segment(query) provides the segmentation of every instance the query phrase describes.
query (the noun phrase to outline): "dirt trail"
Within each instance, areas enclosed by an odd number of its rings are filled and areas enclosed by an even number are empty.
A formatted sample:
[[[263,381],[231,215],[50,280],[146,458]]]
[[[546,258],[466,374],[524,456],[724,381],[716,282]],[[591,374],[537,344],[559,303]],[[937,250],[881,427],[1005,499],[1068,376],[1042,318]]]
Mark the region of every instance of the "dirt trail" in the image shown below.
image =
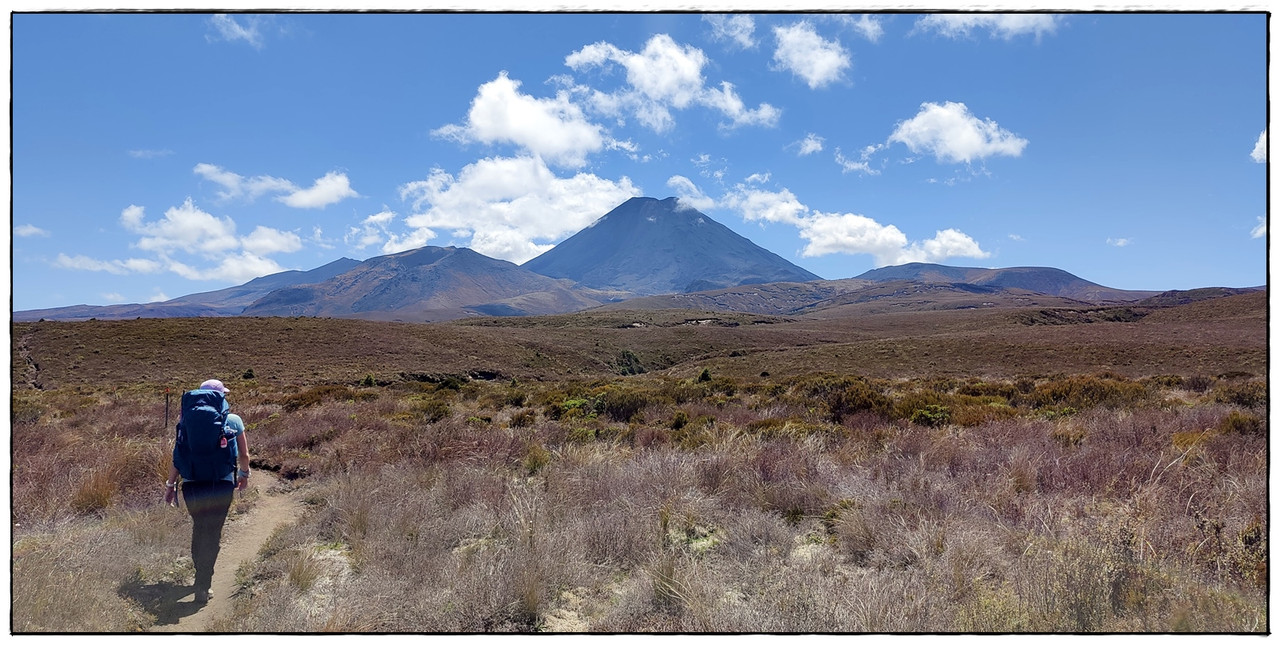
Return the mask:
[[[193,594],[187,595],[168,607],[162,608],[152,632],[203,632],[214,618],[228,612],[232,606],[236,571],[242,562],[253,559],[270,536],[278,527],[294,521],[302,514],[303,506],[297,496],[286,493],[279,485],[280,480],[271,473],[260,470],[254,472],[247,495],[256,495],[257,499],[246,513],[229,518],[223,533],[221,547],[212,581],[210,601],[202,607],[195,605]]]

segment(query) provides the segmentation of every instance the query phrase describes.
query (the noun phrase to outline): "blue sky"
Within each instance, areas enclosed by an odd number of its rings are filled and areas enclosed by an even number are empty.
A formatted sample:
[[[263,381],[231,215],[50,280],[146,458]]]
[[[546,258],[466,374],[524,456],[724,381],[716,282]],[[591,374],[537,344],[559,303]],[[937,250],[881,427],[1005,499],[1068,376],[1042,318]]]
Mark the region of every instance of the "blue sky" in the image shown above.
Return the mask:
[[[962,266],[1054,266],[1110,287],[1157,290],[1266,284],[1267,23],[1265,14],[614,14],[19,14],[12,15],[12,293],[14,310],[160,300],[232,286],[280,270],[313,268],[344,256],[362,259],[425,245],[462,246],[521,264],[633,196],[676,197],[775,253],[827,279],[852,277],[879,266],[920,260]]]

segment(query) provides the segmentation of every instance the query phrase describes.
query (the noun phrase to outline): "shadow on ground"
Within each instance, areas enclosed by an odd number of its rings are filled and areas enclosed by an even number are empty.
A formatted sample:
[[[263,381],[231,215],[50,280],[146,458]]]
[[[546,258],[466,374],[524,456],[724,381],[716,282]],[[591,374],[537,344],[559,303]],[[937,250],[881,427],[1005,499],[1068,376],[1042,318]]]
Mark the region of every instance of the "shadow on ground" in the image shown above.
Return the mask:
[[[145,584],[140,581],[130,581],[120,586],[117,590],[119,594],[136,602],[147,612],[156,617],[155,625],[176,625],[180,619],[197,613],[204,605],[196,603],[194,599],[195,586],[191,585],[181,585],[169,582]],[[192,597],[186,602],[178,602],[184,597]]]

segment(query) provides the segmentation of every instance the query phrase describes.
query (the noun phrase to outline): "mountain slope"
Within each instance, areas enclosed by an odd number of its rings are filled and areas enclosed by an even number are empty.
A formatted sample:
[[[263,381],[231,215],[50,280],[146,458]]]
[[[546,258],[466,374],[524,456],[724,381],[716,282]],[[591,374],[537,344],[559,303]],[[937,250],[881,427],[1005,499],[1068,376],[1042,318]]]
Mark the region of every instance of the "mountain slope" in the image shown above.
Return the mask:
[[[487,257],[466,248],[428,246],[413,250],[369,259],[346,272],[320,283],[288,287],[276,290],[246,308],[242,314],[252,316],[321,316],[410,321],[439,321],[474,315],[532,315],[568,312],[597,305],[604,300],[589,291],[573,289],[569,283],[534,273],[512,263]]]
[[[926,283],[952,283],[1018,289],[1089,302],[1132,302],[1155,295],[1155,291],[1133,291],[1110,288],[1087,281],[1060,269],[1043,267],[1020,267],[991,269],[948,266],[924,263],[909,263],[903,265],[884,267],[865,272],[856,278],[880,282],[903,280]]]
[[[13,312],[14,322],[41,320],[84,320],[95,318],[102,320],[148,318],[234,316],[240,314],[245,307],[279,288],[324,281],[342,273],[359,264],[355,259],[343,258],[307,271],[291,270],[256,278],[244,284],[219,290],[192,294],[156,303],[143,303],[97,306],[93,304]]]
[[[638,196],[623,203],[586,228],[521,266],[531,271],[554,278],[567,278],[589,288],[625,291],[635,295],[696,292],[748,284],[779,282],[807,282],[821,278],[762,248],[694,209],[681,207],[675,197],[660,200]]]

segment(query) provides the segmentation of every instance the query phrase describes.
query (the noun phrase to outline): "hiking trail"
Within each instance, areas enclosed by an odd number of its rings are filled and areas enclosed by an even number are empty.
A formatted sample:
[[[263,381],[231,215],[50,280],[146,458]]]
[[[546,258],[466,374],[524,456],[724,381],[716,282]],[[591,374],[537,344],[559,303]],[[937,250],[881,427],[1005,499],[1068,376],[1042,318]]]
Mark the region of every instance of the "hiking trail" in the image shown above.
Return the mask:
[[[232,596],[236,589],[235,578],[237,569],[244,561],[255,559],[261,548],[277,528],[297,520],[302,515],[303,505],[296,493],[287,492],[281,485],[281,481],[275,474],[262,470],[255,470],[246,494],[257,496],[247,512],[229,517],[223,532],[220,551],[214,571],[209,602],[203,606],[194,605],[194,593],[190,593],[160,610],[156,616],[156,625],[149,631],[189,633],[205,631],[214,619],[228,613],[233,605]]]

